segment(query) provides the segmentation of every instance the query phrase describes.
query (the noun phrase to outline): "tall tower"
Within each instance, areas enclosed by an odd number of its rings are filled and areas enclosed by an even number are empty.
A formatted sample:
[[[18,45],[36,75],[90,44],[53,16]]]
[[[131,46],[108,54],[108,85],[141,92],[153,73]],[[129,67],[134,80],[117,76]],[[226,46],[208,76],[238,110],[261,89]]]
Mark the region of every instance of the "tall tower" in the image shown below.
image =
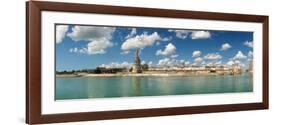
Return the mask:
[[[134,56],[134,63],[132,71],[134,73],[142,73],[142,68],[140,63],[140,59],[138,54],[138,50],[136,50]]]

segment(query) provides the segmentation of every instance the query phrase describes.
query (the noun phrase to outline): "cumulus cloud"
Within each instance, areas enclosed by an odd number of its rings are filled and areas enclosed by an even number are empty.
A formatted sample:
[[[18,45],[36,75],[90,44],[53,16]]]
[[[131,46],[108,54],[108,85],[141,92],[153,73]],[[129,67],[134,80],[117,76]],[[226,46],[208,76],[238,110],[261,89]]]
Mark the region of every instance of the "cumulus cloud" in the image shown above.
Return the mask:
[[[203,59],[213,60],[220,59],[223,57],[217,53],[209,53],[203,57],[205,58]]]
[[[220,50],[223,51],[230,49],[232,47],[229,43],[226,43],[222,44],[222,45]]]
[[[169,56],[175,53],[176,51],[176,47],[171,43],[170,43],[167,45],[166,46],[164,50],[157,50],[156,55]]]
[[[211,37],[211,33],[208,31],[193,31],[191,35],[191,39],[206,39]]]
[[[249,51],[247,55],[247,61],[252,61],[253,59],[253,52],[251,51]]]
[[[245,62],[240,60],[237,58],[235,60],[234,58],[230,58],[229,61],[225,64],[229,66],[232,66],[233,64],[236,64],[240,66],[245,67],[245,64],[244,64]],[[246,56],[244,57],[244,56],[242,56],[239,54],[244,59],[246,59]],[[238,52],[239,53],[239,52]],[[243,62],[244,62],[244,63]]]
[[[230,66],[231,66],[235,63],[234,62],[233,60],[229,60],[226,64]]]
[[[188,35],[192,32],[188,30],[170,30],[172,29],[168,30],[168,32],[175,32],[176,33],[176,37],[182,39],[184,39],[188,37]]]
[[[160,40],[162,41],[171,41],[172,40],[172,36],[168,36],[170,37],[165,37]]]
[[[213,64],[216,65],[221,65],[222,63],[222,61],[217,61]]]
[[[198,57],[202,54],[201,51],[197,50],[196,52],[195,50],[192,54],[192,57],[195,57],[193,58]]]
[[[195,65],[196,66],[200,65],[205,64],[205,62],[203,58],[199,57],[197,57],[197,59],[196,57],[191,65]]]
[[[171,30],[171,29],[167,31],[171,32],[175,32],[176,33],[176,37],[182,39],[186,39],[189,35],[191,39],[206,39],[211,37],[211,33],[208,31],[202,31],[186,30]]]
[[[244,45],[248,47],[253,48],[253,42],[251,41],[247,41],[243,43],[245,44]]]
[[[125,61],[121,63],[115,62],[113,62],[109,64],[103,64],[98,67],[112,68],[125,68],[130,69],[128,68],[132,67],[133,64],[131,63],[129,63]]]
[[[235,59],[234,64],[238,64],[240,66],[245,67],[245,64],[238,60],[236,60]]]
[[[157,66],[161,67],[166,66],[180,66],[180,67],[184,66],[188,66],[190,63],[191,62],[182,59],[182,60],[173,59],[169,58],[162,58],[164,59],[160,59],[158,62]]]
[[[184,64],[186,66],[187,66],[191,63],[189,61],[185,61]]]
[[[160,39],[162,40],[156,41],[156,45],[160,45],[160,41],[166,42],[167,41],[171,41],[172,40],[172,36],[168,36],[170,37],[165,37]]]
[[[75,41],[85,40],[88,41],[93,41],[103,39],[107,39],[107,40],[111,39],[112,35],[112,34],[115,30],[115,28],[113,27],[108,27],[92,26],[75,26],[72,28],[72,32],[67,34],[67,36],[68,36]]]
[[[251,51],[249,51],[247,55],[248,55],[248,58],[253,58],[253,52]]]
[[[147,46],[152,46],[156,41],[161,40],[161,37],[157,34],[159,33],[155,32],[149,35],[146,32],[141,35],[137,35],[134,37],[127,39],[123,43],[121,47],[122,50],[137,49],[142,49],[146,47]]]
[[[68,30],[68,25],[56,25],[56,42],[57,44],[62,42],[62,41],[65,37],[66,33]]]
[[[205,65],[206,63],[206,61],[202,61],[201,64],[201,65]]]
[[[88,52],[87,48],[78,48],[74,47],[76,48],[70,48],[69,51],[71,53],[76,53],[83,54],[87,54]]]
[[[168,58],[163,58],[165,59],[161,59],[158,61],[158,65],[163,66],[165,66],[171,64],[170,59]]]
[[[126,55],[130,53],[130,51],[129,51],[124,51],[119,54]]]
[[[88,43],[87,47],[89,48],[87,48],[88,54],[104,54],[106,53],[105,49],[113,46],[113,42],[112,44],[109,40],[103,39],[99,39],[101,40],[96,40],[89,43]]]
[[[77,52],[78,50],[78,48],[73,48],[69,49],[69,52]]]
[[[240,64],[242,63],[238,60],[229,60],[226,64],[230,66],[234,64]]]
[[[105,40],[101,40],[97,41],[93,41],[88,43],[87,47],[81,48],[79,49],[75,47],[76,48],[72,48],[68,51],[72,53],[88,54],[104,54],[106,53],[105,49],[113,46],[114,45],[110,42]]]
[[[209,62],[205,65],[210,66],[218,66],[222,64],[222,61],[211,61],[213,62]]]
[[[102,54],[106,53],[106,49],[113,46],[113,44],[111,41],[112,35],[115,30],[115,28],[111,27],[107,27],[89,26],[75,26],[72,28],[72,32],[67,34],[68,37],[75,41],[79,41],[83,40],[89,42],[87,45],[86,50],[84,49],[87,54]]]
[[[132,37],[137,33],[136,28],[132,28],[131,32],[125,37],[127,39]]]
[[[201,63],[203,60],[203,58],[199,57],[197,58],[195,58],[194,61],[196,63]]]
[[[171,58],[176,58],[180,55],[171,55]]]
[[[246,59],[248,57],[246,56],[240,51],[236,52],[238,53],[233,57],[233,61],[234,60]]]
[[[187,66],[189,66],[190,62],[185,60],[175,60],[175,65],[178,66],[182,67]]]

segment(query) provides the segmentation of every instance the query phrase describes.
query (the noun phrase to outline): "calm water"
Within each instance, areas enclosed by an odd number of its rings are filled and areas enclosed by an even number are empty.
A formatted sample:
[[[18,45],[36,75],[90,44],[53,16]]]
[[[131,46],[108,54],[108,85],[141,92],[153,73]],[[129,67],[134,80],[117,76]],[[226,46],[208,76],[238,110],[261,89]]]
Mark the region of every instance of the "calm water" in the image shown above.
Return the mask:
[[[253,88],[252,76],[245,74],[246,75],[230,76],[205,76],[183,77],[110,77],[106,78],[96,77],[86,77],[64,78],[56,78],[56,100],[69,99],[80,99],[95,98],[118,97],[146,96],[172,95],[193,94],[220,93],[241,92],[252,92]]]

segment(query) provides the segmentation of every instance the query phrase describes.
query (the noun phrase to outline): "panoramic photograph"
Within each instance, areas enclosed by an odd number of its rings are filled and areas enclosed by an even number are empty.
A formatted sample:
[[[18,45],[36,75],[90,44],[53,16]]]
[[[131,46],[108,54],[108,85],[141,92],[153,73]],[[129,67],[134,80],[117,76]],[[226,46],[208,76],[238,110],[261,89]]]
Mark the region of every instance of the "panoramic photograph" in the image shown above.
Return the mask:
[[[64,24],[56,24],[54,41],[55,47],[55,100],[83,99],[102,98],[157,96],[208,94],[221,94],[232,93],[253,92],[253,32],[229,31],[223,31],[203,29],[198,30],[190,29],[159,28],[149,27],[98,26],[94,25]]]

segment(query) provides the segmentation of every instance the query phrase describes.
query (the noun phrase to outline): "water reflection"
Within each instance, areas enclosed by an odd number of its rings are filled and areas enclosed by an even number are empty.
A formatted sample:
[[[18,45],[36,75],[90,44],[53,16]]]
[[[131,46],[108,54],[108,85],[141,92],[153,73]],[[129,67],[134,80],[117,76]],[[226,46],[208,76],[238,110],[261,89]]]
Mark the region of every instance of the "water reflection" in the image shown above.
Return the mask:
[[[140,89],[140,84],[141,78],[139,77],[131,77],[132,83],[132,89],[133,91],[132,92],[134,96],[139,96],[140,95],[141,87]]]
[[[191,94],[221,93],[238,92],[249,92],[253,91],[253,76],[248,74],[233,76],[207,76],[185,77],[111,77],[107,78],[93,77],[87,77],[65,78],[56,78],[56,99],[75,99],[96,98],[119,97],[144,96],[174,95]]]

